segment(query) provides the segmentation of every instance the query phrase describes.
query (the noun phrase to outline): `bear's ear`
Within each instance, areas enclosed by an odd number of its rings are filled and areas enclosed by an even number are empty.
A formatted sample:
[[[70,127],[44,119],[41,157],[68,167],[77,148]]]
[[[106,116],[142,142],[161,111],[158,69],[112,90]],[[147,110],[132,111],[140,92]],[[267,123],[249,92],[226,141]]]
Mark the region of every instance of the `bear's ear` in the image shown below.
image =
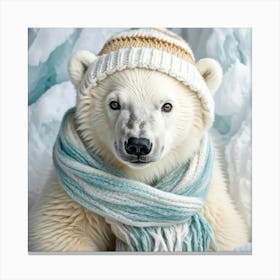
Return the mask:
[[[96,60],[97,57],[92,53],[88,51],[83,50],[75,53],[71,58],[68,64],[68,70],[69,76],[72,82],[76,88],[79,86],[84,76],[84,75],[88,68],[90,64],[92,64],[94,60]]]
[[[221,84],[222,76],[223,76],[222,69],[219,63],[213,59],[209,58],[203,58],[205,59],[201,59],[197,62],[196,66],[198,70],[202,76],[209,89],[212,94],[213,95],[220,85]]]

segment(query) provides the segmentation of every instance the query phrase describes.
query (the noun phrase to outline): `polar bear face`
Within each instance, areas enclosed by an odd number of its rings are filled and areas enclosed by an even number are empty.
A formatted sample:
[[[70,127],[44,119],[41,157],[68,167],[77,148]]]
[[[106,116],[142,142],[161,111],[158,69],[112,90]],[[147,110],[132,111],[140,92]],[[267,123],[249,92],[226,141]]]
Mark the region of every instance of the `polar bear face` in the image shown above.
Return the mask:
[[[139,168],[144,166],[153,162],[157,162],[183,141],[192,125],[195,114],[194,108],[191,106],[186,115],[186,109],[182,110],[181,101],[184,104],[194,104],[191,100],[190,94],[186,94],[186,90],[177,82],[173,79],[156,71],[138,69],[136,70],[127,70],[112,76],[110,80],[103,83],[103,89],[105,88],[105,84],[109,86],[102,94],[107,97],[103,100],[106,109],[105,116],[108,121],[108,130],[110,133],[110,142],[108,146],[118,159],[133,168]],[[115,89],[110,92],[110,87]],[[185,127],[185,131],[181,128]]]
[[[205,131],[202,106],[196,94],[187,87],[175,79],[165,74],[156,71],[144,69],[128,69],[108,76],[97,84],[97,86],[89,90],[88,94],[81,96],[78,100],[76,114],[76,119],[80,133],[87,146],[101,156],[105,161],[130,174],[137,170],[138,174],[158,173],[162,170],[170,169],[175,167],[188,159],[198,147],[201,138]],[[95,58],[88,58],[87,62],[81,54],[73,58],[69,65],[70,76],[74,84],[78,87],[90,62]],[[208,79],[214,74],[202,63],[198,66],[204,69]],[[81,67],[79,73],[77,65]],[[215,86],[212,80],[212,87]]]

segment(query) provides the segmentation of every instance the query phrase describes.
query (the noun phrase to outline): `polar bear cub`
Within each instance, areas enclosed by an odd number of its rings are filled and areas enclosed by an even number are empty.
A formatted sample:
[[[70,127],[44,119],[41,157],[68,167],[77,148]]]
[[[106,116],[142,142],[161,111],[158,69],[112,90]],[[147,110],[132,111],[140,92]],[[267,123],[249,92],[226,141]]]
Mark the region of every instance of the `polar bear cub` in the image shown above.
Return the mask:
[[[206,129],[201,103],[195,93],[175,79],[165,74],[146,69],[129,69],[114,73],[101,82],[86,96],[81,98],[77,104],[76,117],[78,129],[88,148],[93,150],[106,162],[138,181],[153,184],[187,161],[198,148],[199,143]],[[65,192],[54,175],[53,182],[45,188],[40,199],[30,214],[29,229],[29,251],[105,251],[114,250],[115,238],[110,227],[103,217],[89,211],[72,200]],[[226,182],[219,160],[216,155],[214,162],[210,191],[202,210],[202,214],[212,227],[218,245],[221,251],[228,251],[249,241],[246,227],[228,192]],[[89,66],[95,58],[90,52],[81,51],[72,57],[69,66],[69,73],[74,86],[78,88]],[[197,67],[210,91],[213,95],[221,80],[221,70],[218,64],[209,58],[198,61]],[[130,139],[123,146],[124,139]]]

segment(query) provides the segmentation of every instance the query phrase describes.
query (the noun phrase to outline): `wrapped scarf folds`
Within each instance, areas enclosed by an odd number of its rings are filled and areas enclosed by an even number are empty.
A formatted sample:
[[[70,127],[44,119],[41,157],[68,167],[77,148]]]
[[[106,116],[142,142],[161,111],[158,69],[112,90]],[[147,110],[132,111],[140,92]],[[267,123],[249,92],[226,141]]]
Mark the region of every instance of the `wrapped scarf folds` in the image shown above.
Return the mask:
[[[53,150],[53,157],[56,171],[61,185],[69,196],[78,203],[93,212],[104,217],[111,227],[116,237],[116,251],[209,251],[210,241],[216,247],[214,236],[211,228],[205,219],[201,216],[200,211],[207,195],[211,180],[213,160],[213,149],[211,141],[206,134],[203,139],[199,150],[187,164],[181,166],[152,186],[134,180],[107,164],[95,154],[86,148],[76,129],[74,119],[75,108],[71,108],[65,115]]]

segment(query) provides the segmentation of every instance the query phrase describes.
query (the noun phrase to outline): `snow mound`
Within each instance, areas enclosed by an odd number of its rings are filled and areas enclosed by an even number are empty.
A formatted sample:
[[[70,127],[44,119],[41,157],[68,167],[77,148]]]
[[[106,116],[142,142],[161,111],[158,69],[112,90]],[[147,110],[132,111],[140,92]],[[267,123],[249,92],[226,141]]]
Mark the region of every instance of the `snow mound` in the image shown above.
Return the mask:
[[[238,208],[242,214],[251,231],[251,167],[252,163],[251,158],[252,158],[251,137],[251,114],[248,114],[246,119],[242,122],[241,128],[232,138],[226,148],[225,153],[225,158],[228,163],[227,168],[229,180],[229,188],[233,198],[237,203]]]
[[[68,81],[54,86],[50,89],[35,103],[29,106],[28,117],[28,135],[29,139],[28,156],[28,167],[29,189],[29,209],[33,205],[44,185],[48,182],[52,169],[52,148],[56,138],[63,115],[67,110],[75,105],[75,91],[70,81]]]

